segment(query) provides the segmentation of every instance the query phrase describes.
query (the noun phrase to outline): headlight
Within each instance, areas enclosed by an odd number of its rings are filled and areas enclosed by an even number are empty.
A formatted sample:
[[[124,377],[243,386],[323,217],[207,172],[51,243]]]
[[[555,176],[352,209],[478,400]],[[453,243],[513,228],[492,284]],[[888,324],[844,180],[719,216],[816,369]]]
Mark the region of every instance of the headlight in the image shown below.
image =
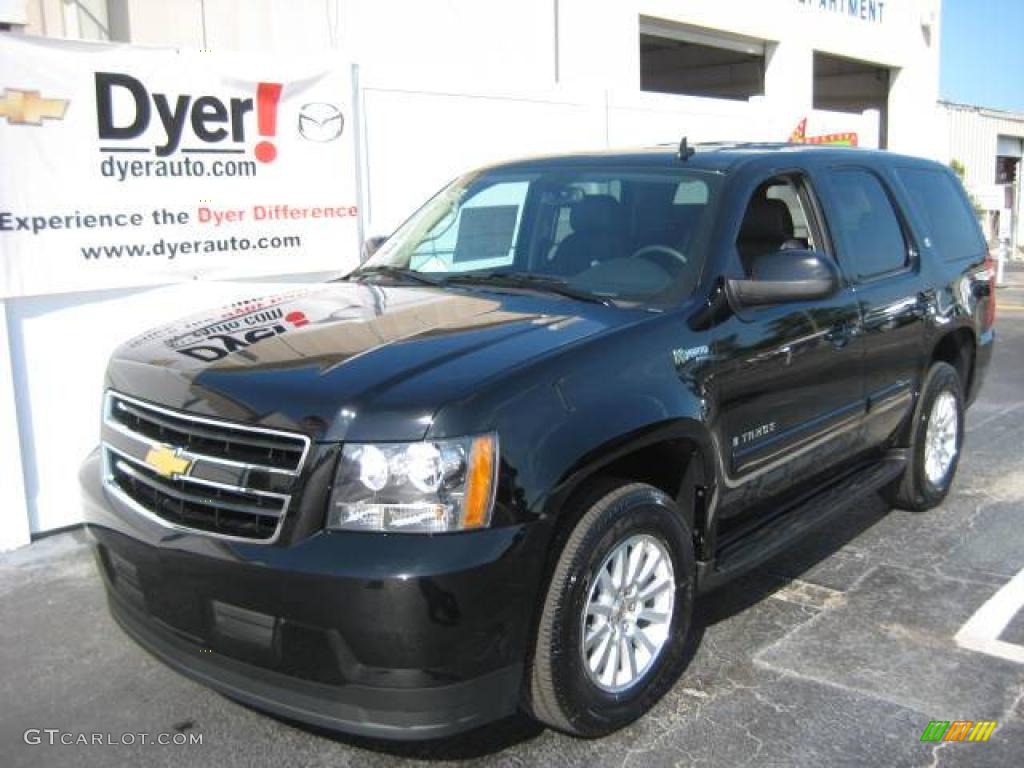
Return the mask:
[[[493,434],[470,438],[404,443],[347,444],[343,447],[328,511],[328,527],[333,529],[419,533],[447,532],[486,527],[490,522],[496,483],[498,456],[497,437]]]

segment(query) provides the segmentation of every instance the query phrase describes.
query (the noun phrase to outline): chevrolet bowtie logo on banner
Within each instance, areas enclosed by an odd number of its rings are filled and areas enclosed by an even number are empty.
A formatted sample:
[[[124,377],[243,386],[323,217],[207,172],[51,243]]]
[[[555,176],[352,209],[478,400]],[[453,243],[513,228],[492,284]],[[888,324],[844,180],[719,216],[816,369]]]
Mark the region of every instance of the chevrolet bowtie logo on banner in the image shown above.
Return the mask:
[[[144,459],[145,463],[160,475],[168,479],[187,474],[192,465],[192,461],[181,457],[176,450],[167,446],[160,446],[149,451]]]
[[[6,118],[8,123],[14,125],[41,125],[44,119],[63,119],[69,104],[70,100],[43,98],[39,91],[31,91],[12,89],[6,89],[0,99],[0,117]]]

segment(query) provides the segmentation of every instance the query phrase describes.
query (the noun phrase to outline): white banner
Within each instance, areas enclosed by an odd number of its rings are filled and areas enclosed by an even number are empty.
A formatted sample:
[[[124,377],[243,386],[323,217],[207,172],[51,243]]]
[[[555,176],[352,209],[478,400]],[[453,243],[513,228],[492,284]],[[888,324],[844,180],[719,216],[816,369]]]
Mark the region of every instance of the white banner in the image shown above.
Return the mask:
[[[174,282],[202,277],[235,278],[352,268],[358,261],[357,177],[351,64],[336,59],[147,48],[0,35],[0,298]]]

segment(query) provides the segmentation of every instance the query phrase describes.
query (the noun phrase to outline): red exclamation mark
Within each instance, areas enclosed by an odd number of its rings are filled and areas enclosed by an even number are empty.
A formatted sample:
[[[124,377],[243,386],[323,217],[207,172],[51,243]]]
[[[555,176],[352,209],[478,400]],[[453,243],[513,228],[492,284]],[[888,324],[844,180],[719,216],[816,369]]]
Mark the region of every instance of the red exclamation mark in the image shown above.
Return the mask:
[[[277,107],[282,88],[280,83],[264,83],[260,82],[257,88],[257,118],[258,132],[260,136],[272,137],[276,136],[276,129]],[[277,152],[275,145],[269,141],[261,141],[254,148],[255,158],[264,163],[269,163],[275,160]]]
[[[292,324],[297,328],[307,325],[309,321],[304,312],[298,311],[294,311],[287,314],[284,319],[288,322]]]

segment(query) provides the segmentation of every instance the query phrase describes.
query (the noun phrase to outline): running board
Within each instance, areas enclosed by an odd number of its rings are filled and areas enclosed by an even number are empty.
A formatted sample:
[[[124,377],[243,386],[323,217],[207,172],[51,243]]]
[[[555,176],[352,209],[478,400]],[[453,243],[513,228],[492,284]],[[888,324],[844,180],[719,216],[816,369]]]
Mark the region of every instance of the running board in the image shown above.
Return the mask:
[[[698,564],[699,591],[708,591],[778,554],[798,539],[857,503],[867,495],[880,489],[902,473],[907,463],[906,454],[894,451],[880,461],[852,472],[836,483],[820,491],[747,533],[722,545],[714,561]]]

